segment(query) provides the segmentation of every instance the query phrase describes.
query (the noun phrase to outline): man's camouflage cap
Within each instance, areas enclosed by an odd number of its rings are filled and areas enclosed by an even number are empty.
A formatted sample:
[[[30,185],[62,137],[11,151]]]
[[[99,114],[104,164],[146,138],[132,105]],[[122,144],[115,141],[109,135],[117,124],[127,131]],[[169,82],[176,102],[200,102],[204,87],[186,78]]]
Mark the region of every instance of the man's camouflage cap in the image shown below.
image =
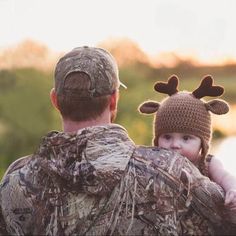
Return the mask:
[[[62,57],[58,62],[55,69],[55,89],[57,94],[74,93],[79,97],[97,97],[111,94],[121,85],[126,88],[126,86],[120,82],[118,72],[118,67],[116,62],[114,58],[110,53],[103,49],[94,47],[82,46],[84,47],[78,47],[69,52]],[[81,91],[80,89],[73,88],[66,88],[65,83],[68,75],[75,72],[82,72],[87,74],[90,80],[91,84],[90,89]]]

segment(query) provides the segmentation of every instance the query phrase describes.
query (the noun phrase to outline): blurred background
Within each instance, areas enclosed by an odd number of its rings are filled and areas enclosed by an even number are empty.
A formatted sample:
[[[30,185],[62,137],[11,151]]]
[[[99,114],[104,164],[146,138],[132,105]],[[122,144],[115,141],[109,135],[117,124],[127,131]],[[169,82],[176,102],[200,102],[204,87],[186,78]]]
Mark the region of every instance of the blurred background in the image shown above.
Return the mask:
[[[121,95],[116,122],[124,126],[128,131],[131,137],[138,145],[152,145],[152,129],[153,115],[145,116],[138,113],[137,108],[140,103],[149,99],[159,101],[166,96],[154,92],[153,86],[156,81],[166,81],[170,75],[175,74],[180,78],[179,89],[191,91],[197,87],[204,75],[211,74],[215,80],[215,84],[224,86],[225,92],[222,97],[229,103],[231,109],[229,113],[221,116],[213,115],[213,142],[210,151],[221,158],[226,168],[234,174],[236,173],[236,158],[235,154],[236,140],[236,33],[235,29],[236,15],[234,11],[236,7],[236,2],[228,0],[221,1],[205,0],[121,0],[117,1],[109,0],[59,0],[0,0],[0,179],[8,166],[16,159],[34,152],[43,135],[52,130],[61,130],[61,121],[58,113],[52,106],[49,99],[49,93],[53,85],[53,77],[54,67],[59,57],[72,48],[84,45],[104,47],[111,52],[119,64],[121,81],[127,85],[128,90],[120,89]]]

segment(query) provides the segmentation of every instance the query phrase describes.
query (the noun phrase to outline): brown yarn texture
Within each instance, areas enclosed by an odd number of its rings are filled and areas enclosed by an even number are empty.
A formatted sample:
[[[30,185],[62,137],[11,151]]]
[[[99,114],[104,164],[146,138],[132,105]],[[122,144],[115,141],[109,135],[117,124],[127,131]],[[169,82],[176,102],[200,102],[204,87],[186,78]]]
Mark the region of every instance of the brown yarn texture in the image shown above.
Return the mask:
[[[167,82],[163,82],[159,81],[154,85],[154,89],[158,92],[170,95],[166,99],[160,102],[148,101],[143,102],[138,108],[141,113],[148,114],[156,113],[155,117],[154,140],[154,145],[158,146],[158,139],[161,134],[166,133],[174,133],[172,132],[191,134],[200,138],[202,143],[202,161],[204,161],[209,149],[209,145],[212,133],[211,124],[211,113],[219,115],[226,114],[229,110],[228,104],[223,100],[215,99],[205,102],[202,98],[206,96],[216,97],[221,96],[224,92],[224,88],[214,84],[213,76],[207,75],[201,80],[199,87],[192,92],[182,91],[179,92],[178,87],[179,80],[176,75],[172,75]]]
[[[192,134],[201,138],[202,144],[202,154],[204,157],[207,153],[209,148],[209,144],[211,137],[211,117],[205,106],[204,100],[196,99],[192,94],[185,92],[180,92],[169,97],[163,101],[156,114],[155,123],[155,137],[154,144],[158,145],[157,141],[160,135],[164,133],[170,133],[175,132]]]

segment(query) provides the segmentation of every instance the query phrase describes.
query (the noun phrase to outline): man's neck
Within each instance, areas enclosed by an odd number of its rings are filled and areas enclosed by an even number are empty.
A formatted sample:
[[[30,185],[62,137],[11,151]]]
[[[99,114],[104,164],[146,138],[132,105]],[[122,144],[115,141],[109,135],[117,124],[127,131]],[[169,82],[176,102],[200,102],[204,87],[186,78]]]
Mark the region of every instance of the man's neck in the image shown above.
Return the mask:
[[[96,119],[91,120],[83,121],[78,122],[69,120],[63,120],[63,128],[64,132],[75,132],[79,130],[87,127],[103,125],[107,125],[111,123],[110,121],[110,117],[108,116],[102,116]]]

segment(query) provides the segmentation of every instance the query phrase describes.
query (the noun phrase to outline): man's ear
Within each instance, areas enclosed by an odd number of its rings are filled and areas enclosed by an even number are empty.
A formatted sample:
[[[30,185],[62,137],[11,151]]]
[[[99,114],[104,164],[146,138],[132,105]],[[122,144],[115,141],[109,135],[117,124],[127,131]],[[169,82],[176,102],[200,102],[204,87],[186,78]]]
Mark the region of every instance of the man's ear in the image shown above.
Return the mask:
[[[55,89],[56,88],[52,88],[50,92],[50,98],[51,102],[56,109],[58,109],[58,103],[56,94]]]
[[[117,105],[119,97],[119,91],[117,91],[111,95],[110,100],[110,110],[113,111],[117,109]]]

